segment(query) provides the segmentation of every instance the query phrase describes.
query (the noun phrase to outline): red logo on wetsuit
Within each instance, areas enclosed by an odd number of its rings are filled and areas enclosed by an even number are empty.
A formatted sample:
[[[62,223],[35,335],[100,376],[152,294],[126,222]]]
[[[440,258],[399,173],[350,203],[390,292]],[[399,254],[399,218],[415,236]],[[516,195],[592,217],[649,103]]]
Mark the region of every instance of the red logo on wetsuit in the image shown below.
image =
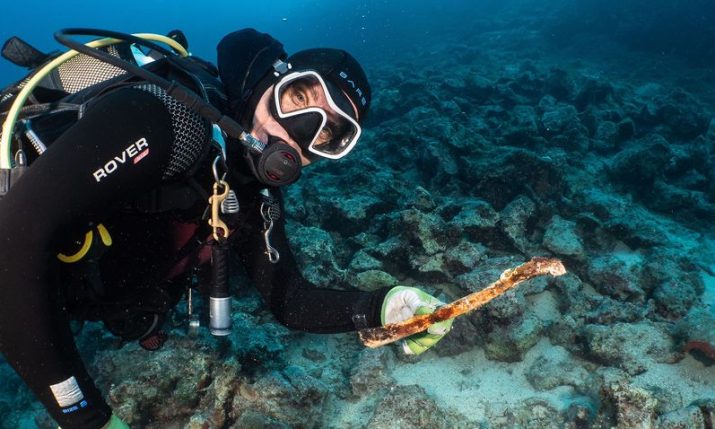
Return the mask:
[[[129,146],[119,155],[114,157],[93,173],[94,178],[98,182],[107,177],[118,169],[122,165],[126,164],[130,161],[135,165],[149,154],[149,144],[145,138],[141,138]]]

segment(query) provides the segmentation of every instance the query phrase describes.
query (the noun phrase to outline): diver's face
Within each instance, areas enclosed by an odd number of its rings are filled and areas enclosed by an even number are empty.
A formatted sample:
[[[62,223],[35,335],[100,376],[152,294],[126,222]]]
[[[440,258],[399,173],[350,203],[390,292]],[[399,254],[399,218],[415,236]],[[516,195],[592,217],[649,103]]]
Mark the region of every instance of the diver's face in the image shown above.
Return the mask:
[[[287,89],[281,94],[280,101],[281,108],[285,113],[311,107],[319,107],[326,112],[330,121],[336,121],[340,118],[330,107],[323,88],[320,84],[306,81],[298,81],[289,85]],[[301,164],[305,166],[310,164],[311,160],[306,157],[299,144],[290,137],[288,133],[275,119],[269,109],[269,104],[272,100],[274,87],[272,86],[265,91],[256,107],[251,130],[251,134],[263,142],[267,144],[269,135],[282,140],[295,149],[301,155]],[[327,127],[320,131],[316,143],[319,144],[321,140],[328,141],[333,137],[330,128]]]

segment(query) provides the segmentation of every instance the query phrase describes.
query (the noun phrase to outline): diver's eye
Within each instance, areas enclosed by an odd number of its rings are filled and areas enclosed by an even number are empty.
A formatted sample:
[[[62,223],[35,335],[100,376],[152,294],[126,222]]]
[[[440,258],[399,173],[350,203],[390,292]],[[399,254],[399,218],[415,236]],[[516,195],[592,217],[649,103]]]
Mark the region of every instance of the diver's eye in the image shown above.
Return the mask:
[[[294,102],[296,106],[301,107],[305,106],[307,103],[307,98],[304,93],[298,90],[294,90],[293,93],[293,102]]]

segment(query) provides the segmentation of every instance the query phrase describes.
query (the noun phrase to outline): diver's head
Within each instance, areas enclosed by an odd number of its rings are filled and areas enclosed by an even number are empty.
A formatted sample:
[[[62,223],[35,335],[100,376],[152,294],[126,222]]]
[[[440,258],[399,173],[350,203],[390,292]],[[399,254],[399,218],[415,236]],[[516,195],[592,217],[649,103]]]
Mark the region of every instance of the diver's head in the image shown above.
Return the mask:
[[[361,125],[369,107],[370,89],[363,71],[355,59],[345,51],[334,49],[311,49],[296,53],[285,62],[276,64],[277,71],[271,76],[272,84],[260,96],[255,108],[250,128],[252,134],[265,142],[271,137],[279,139],[290,145],[300,153],[303,166],[320,158],[339,159],[347,155],[354,147],[362,134]]]
[[[291,183],[298,178],[301,167],[321,158],[339,159],[347,155],[355,146],[361,135],[361,125],[369,109],[371,94],[369,85],[363,69],[351,55],[342,50],[325,48],[304,50],[286,58],[283,51],[275,48],[276,41],[271,38],[273,44],[268,43],[263,51],[259,50],[243,74],[240,91],[227,87],[234,115],[252,135],[268,145],[262,154],[246,153],[246,159],[257,178],[265,183],[275,186]],[[219,70],[221,70],[221,44],[219,50]],[[240,94],[240,103],[231,99]],[[264,52],[273,52],[272,57]],[[247,82],[253,85],[249,89]]]

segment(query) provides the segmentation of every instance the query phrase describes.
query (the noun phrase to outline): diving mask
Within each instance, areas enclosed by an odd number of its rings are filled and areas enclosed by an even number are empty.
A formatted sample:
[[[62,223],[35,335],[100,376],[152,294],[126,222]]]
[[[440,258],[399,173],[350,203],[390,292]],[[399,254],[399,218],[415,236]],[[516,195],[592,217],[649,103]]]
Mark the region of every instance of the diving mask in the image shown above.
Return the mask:
[[[288,73],[274,86],[270,109],[275,119],[300,146],[306,157],[318,156],[330,159],[340,159],[352,150],[361,134],[361,128],[354,116],[354,107],[342,91],[331,83],[326,81],[314,70]],[[320,100],[319,107],[314,101]]]

